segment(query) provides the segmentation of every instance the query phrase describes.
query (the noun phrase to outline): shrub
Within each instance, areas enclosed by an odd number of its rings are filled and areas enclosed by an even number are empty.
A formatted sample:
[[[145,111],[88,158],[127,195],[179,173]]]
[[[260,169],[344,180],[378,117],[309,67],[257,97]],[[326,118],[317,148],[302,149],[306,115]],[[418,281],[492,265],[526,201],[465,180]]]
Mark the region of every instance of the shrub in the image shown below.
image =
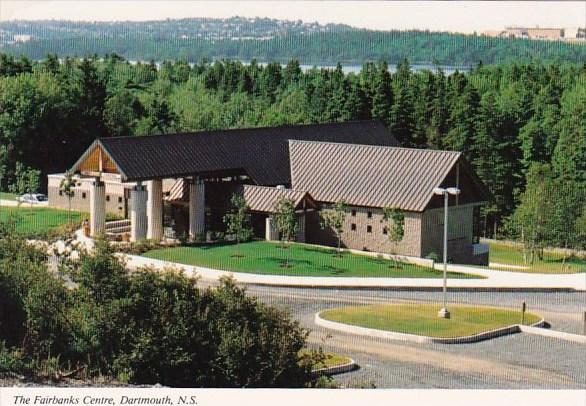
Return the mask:
[[[70,275],[77,284],[76,289],[67,289],[59,278],[47,269],[46,256],[28,247],[22,239],[9,237],[0,241],[0,298],[10,318],[0,318],[0,369],[14,371],[25,371],[28,364],[32,374],[45,379],[58,379],[83,371],[84,376],[108,376],[139,384],[159,383],[170,386],[259,387],[301,387],[313,381],[310,363],[299,363],[298,353],[304,346],[307,332],[284,311],[262,304],[226,278],[217,289],[200,290],[195,281],[174,270],[159,272],[147,268],[128,274],[105,240],[97,241],[94,253],[82,252],[80,260],[68,263]]]

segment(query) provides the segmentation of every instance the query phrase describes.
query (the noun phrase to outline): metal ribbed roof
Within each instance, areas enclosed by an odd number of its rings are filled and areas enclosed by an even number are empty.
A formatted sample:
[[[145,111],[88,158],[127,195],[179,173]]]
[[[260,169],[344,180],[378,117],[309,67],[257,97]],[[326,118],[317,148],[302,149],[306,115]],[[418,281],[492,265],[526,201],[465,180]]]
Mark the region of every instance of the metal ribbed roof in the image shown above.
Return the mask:
[[[462,155],[458,152],[416,149],[380,146],[301,141],[291,140],[289,143],[292,185],[294,189],[307,190],[317,202],[336,202],[342,200],[351,205],[373,207],[396,207],[404,210],[422,212],[433,196],[433,189],[439,186]]]
[[[246,204],[251,211],[254,211],[270,213],[275,212],[277,201],[281,198],[287,198],[293,200],[295,209],[299,206],[303,199],[307,197],[311,198],[308,193],[304,191],[275,187],[271,187],[251,185],[243,185],[240,190],[245,200]]]
[[[375,145],[399,145],[380,121],[356,121],[345,123],[323,124],[225,130],[152,136],[113,137],[98,139],[89,149],[101,145],[107,155],[114,163],[121,174],[123,181],[137,181],[161,178],[170,178],[222,171],[245,172],[258,184],[265,185],[290,184],[290,172],[287,140],[291,139],[356,143]],[[73,166],[73,171],[77,170],[81,160]]]

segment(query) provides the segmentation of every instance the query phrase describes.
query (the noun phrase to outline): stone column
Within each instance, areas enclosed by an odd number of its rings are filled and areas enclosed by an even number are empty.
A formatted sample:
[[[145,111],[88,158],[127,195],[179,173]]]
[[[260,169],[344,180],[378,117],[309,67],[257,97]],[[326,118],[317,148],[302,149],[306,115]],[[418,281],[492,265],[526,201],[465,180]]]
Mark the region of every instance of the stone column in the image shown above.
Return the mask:
[[[90,191],[90,233],[91,237],[96,237],[105,232],[105,184],[97,178],[92,184]]]
[[[147,183],[148,198],[147,199],[147,217],[148,221],[147,232],[147,238],[159,241],[163,238],[163,205],[162,182],[161,180],[152,180]]]
[[[279,240],[279,234],[273,218],[271,216],[267,216],[265,222],[266,226],[265,231],[265,239],[268,241],[275,241]]]
[[[144,186],[139,182],[131,191],[131,212],[130,216],[131,222],[131,235],[130,237],[131,241],[137,241],[146,238],[147,232],[147,212],[146,208],[147,204],[147,192]]]
[[[205,233],[205,185],[203,181],[198,179],[189,180],[189,236],[191,240],[194,240]]]
[[[306,231],[305,233],[306,227],[306,217],[305,213],[302,213],[297,216],[297,230],[296,241],[304,243],[306,240]]]

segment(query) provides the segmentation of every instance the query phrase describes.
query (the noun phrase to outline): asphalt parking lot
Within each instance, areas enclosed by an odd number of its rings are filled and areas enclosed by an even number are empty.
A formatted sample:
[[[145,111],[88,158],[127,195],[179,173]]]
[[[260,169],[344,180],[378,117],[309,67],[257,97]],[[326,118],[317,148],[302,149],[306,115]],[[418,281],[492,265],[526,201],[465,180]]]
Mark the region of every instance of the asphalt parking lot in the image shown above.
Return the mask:
[[[350,305],[378,303],[440,303],[441,292],[417,292],[413,291],[309,289],[249,286],[248,291],[264,302],[288,309],[301,324],[312,331],[309,338],[310,345],[321,346],[326,350],[345,354],[353,358],[361,367],[356,371],[336,376],[336,380],[347,387],[407,388],[502,389],[586,389],[586,346],[557,339],[529,335],[521,333],[472,344],[420,344],[363,337],[326,330],[313,324],[314,313],[324,309]],[[524,300],[529,311],[542,315],[553,329],[576,334],[583,332],[583,313],[586,309],[586,292],[449,292],[449,302],[456,303],[518,308]]]

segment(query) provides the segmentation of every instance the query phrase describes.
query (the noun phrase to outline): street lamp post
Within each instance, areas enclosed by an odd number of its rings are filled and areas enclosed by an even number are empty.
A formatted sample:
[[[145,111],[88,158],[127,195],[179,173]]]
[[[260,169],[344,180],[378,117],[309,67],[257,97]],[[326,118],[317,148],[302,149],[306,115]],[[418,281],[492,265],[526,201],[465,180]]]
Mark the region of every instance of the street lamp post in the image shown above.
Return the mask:
[[[450,318],[450,313],[447,308],[447,251],[448,229],[448,215],[449,195],[456,195],[460,194],[460,189],[455,187],[445,188],[438,187],[434,189],[434,194],[444,196],[444,222],[443,245],[443,308],[438,313],[438,317],[443,318]]]

